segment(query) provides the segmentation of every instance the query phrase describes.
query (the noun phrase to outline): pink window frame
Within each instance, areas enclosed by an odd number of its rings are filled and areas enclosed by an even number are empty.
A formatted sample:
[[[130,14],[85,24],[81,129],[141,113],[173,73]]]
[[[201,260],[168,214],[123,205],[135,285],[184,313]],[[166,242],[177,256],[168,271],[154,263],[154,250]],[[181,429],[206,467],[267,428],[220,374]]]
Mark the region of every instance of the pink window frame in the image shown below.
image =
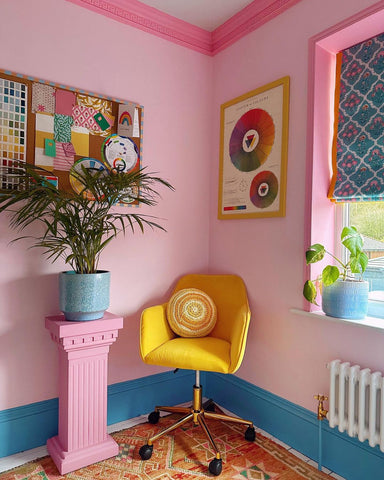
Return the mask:
[[[305,239],[305,248],[314,243],[320,243],[325,245],[334,252],[335,242],[335,230],[341,226],[336,223],[335,206],[329,200],[327,196],[331,175],[331,153],[333,132],[334,110],[334,94],[336,55],[339,51],[379,34],[384,31],[384,0],[382,0],[368,8],[311,38],[309,42],[308,103],[306,185]],[[317,264],[310,267],[305,266],[305,279],[315,278],[322,268]],[[317,310],[311,305],[305,303],[305,310]]]

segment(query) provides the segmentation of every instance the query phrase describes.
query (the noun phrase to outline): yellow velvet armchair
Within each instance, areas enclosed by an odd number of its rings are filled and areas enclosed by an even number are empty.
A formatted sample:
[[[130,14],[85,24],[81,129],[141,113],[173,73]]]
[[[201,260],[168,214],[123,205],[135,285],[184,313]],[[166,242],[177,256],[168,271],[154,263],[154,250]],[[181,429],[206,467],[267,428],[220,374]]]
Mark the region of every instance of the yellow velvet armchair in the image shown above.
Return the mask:
[[[184,414],[182,418],[173,425],[148,439],[147,444],[142,446],[139,453],[143,460],[149,459],[152,454],[154,441],[190,420],[202,427],[215,453],[215,458],[209,463],[209,471],[214,475],[220,475],[222,468],[222,462],[220,454],[206,424],[205,418],[246,424],[245,439],[253,442],[255,438],[255,430],[251,421],[216,413],[212,399],[202,404],[202,388],[200,384],[200,371],[209,371],[223,373],[233,373],[240,367],[244,354],[250,318],[250,312],[245,285],[242,279],[235,275],[207,275],[193,274],[182,277],[172,293],[188,288],[198,289],[206,293],[213,301],[217,309],[217,319],[213,330],[207,336],[190,338],[179,337],[171,330],[167,318],[167,304],[150,307],[143,311],[141,318],[140,345],[141,357],[145,363],[178,369],[188,369],[196,371],[192,406],[188,408],[178,407],[157,406],[147,419],[151,423],[158,423],[160,411]]]

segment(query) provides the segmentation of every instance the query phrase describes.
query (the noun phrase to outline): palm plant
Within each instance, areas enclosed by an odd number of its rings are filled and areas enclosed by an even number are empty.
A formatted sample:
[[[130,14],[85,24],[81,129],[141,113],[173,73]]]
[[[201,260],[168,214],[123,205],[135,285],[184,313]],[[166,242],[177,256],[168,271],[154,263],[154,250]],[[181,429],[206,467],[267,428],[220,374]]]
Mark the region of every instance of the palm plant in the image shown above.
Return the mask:
[[[10,226],[20,232],[33,223],[43,224],[43,233],[32,236],[20,236],[13,241],[23,238],[30,238],[34,240],[33,247],[41,247],[52,263],[61,258],[77,273],[96,273],[101,254],[110,241],[121,233],[125,234],[127,230],[134,232],[138,229],[143,233],[145,227],[164,229],[153,217],[116,207],[117,204],[136,201],[136,203],[151,206],[156,205],[159,197],[156,186],[164,186],[173,190],[172,185],[154,174],[147,173],[144,168],[128,173],[121,173],[114,171],[89,169],[83,168],[79,171],[72,170],[71,174],[75,179],[79,187],[76,192],[68,192],[58,189],[45,178],[50,172],[26,163],[16,163],[11,172],[18,186],[17,191],[8,191],[0,195],[0,212],[10,212]]]

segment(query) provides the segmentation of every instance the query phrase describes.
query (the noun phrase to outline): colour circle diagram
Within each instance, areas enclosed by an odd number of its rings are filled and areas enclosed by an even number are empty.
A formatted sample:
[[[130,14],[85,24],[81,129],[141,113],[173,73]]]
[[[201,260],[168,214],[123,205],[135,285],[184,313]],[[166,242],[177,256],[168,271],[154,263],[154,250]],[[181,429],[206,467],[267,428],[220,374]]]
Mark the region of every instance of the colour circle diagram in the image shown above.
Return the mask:
[[[256,207],[261,208],[266,208],[272,204],[276,198],[279,190],[278,181],[277,177],[270,171],[262,171],[253,178],[250,188],[250,198],[252,202]]]
[[[272,149],[275,137],[275,126],[272,118],[269,113],[262,109],[252,109],[243,114],[236,124],[232,131],[229,143],[229,155],[234,166],[239,170],[243,172],[250,172],[260,167],[266,160]]]
[[[139,155],[137,147],[131,139],[127,137],[120,136],[116,134],[113,134],[107,137],[102,146],[102,155],[105,163],[112,168],[121,173],[128,173],[136,166]]]
[[[108,175],[108,171],[105,165],[97,159],[89,157],[84,157],[75,162],[71,168],[69,173],[69,177],[70,183],[74,191],[78,194],[82,192],[85,197],[89,200],[94,201],[95,199],[94,195],[89,191],[84,189],[84,186],[81,180],[82,170],[83,168],[91,170],[96,173],[101,171]]]

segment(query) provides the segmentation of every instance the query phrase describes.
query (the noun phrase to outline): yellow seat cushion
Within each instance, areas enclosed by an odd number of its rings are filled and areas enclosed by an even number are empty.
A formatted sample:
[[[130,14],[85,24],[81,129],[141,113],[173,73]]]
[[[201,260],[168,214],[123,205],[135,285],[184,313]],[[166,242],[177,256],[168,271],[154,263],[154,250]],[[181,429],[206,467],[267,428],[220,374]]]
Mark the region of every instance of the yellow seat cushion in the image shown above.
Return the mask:
[[[195,288],[187,288],[178,291],[173,294],[167,305],[167,318],[170,326],[173,332],[182,337],[202,337],[207,335],[212,331],[215,326],[217,317],[217,312],[216,307],[212,299],[204,292]]]
[[[144,359],[145,363],[167,367],[196,370],[211,371],[222,373],[229,373],[231,359],[230,354],[230,343],[224,340],[207,336],[198,338],[184,338],[180,337],[167,341],[146,355]]]

